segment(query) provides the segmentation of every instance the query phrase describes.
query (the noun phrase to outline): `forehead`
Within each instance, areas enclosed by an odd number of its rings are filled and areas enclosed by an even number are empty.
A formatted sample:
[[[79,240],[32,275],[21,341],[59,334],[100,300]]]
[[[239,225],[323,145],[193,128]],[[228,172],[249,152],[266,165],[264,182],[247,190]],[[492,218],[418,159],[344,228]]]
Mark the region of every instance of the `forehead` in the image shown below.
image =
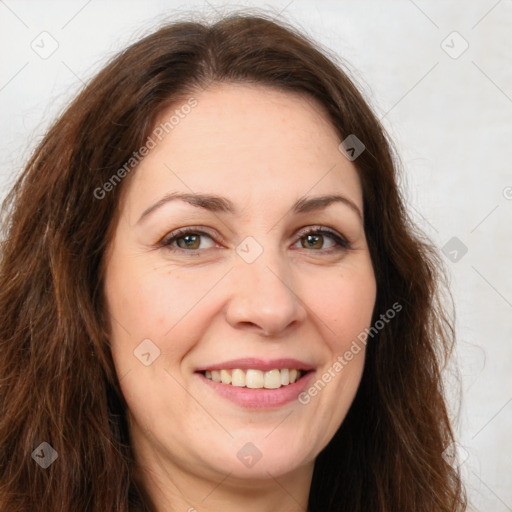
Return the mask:
[[[274,202],[281,202],[311,193],[326,193],[343,192],[362,208],[362,193],[356,168],[338,149],[340,138],[321,105],[312,98],[259,85],[235,84],[215,84],[209,88],[192,95],[197,102],[195,108],[180,111],[180,104],[176,104],[162,113],[155,126],[160,126],[178,111],[172,128],[142,161],[132,176],[126,192],[131,207],[139,212],[159,195],[173,191],[218,193],[232,198],[233,202],[248,207]]]

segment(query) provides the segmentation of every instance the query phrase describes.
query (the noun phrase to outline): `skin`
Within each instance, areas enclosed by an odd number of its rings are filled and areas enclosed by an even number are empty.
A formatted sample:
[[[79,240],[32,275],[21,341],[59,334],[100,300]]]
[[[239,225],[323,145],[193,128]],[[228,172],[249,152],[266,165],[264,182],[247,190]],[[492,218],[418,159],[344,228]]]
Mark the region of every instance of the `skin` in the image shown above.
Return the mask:
[[[216,84],[194,96],[199,104],[149,153],[125,183],[118,222],[106,255],[105,291],[111,320],[111,345],[115,366],[127,404],[133,448],[139,467],[138,476],[158,511],[306,511],[315,458],[341,425],[359,386],[364,364],[364,348],[305,406],[296,401],[274,409],[246,409],[219,396],[194,372],[198,367],[242,357],[276,358],[291,357],[313,364],[316,372],[314,381],[327,371],[371,321],[376,295],[376,284],[361,217],[345,203],[333,203],[324,209],[294,215],[290,208],[299,197],[339,194],[353,202],[359,211],[363,210],[362,190],[355,166],[338,150],[340,139],[320,106],[311,99],[260,85]],[[233,202],[239,214],[208,211],[179,200],[166,203],[138,222],[143,211],[170,192],[190,192],[222,195]],[[329,236],[314,238],[310,245],[300,230],[315,225],[330,228],[350,241],[350,248],[339,248]],[[174,241],[170,247],[157,245],[175,229],[188,226],[207,231],[209,235]],[[236,253],[237,246],[251,235],[264,252],[250,265]],[[151,339],[161,354],[147,367],[133,355],[143,339]],[[236,453],[249,441],[261,451],[261,459],[250,468],[242,463]],[[161,116],[168,118],[175,106]]]

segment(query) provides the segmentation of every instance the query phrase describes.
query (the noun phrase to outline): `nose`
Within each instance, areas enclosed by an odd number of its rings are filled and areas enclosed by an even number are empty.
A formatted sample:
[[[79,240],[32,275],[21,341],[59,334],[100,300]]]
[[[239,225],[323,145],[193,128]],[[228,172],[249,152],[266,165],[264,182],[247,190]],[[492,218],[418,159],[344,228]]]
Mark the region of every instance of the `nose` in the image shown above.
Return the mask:
[[[277,336],[292,325],[296,327],[302,323],[308,314],[300,295],[300,290],[296,289],[296,285],[290,277],[291,273],[286,263],[268,255],[269,251],[265,251],[255,262],[248,263],[239,258],[232,273],[233,291],[228,305],[226,315],[228,323],[235,328],[251,329],[265,336]]]

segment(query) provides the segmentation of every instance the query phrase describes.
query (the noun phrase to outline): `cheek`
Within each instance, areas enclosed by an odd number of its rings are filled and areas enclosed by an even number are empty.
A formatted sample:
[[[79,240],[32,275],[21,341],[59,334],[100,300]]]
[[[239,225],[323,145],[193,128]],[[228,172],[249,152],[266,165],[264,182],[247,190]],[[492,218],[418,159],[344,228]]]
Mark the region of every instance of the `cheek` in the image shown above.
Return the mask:
[[[305,291],[306,303],[323,322],[332,350],[340,351],[370,325],[376,298],[376,284],[372,267],[367,264],[357,269],[351,269],[335,275],[327,280],[323,280],[323,286],[319,286],[319,281],[316,281],[316,286],[308,280],[308,284]]]
[[[140,365],[133,355],[141,343],[148,339],[155,345],[160,353],[151,367],[165,367],[177,365],[193,346],[208,324],[208,314],[205,310],[205,305],[208,301],[204,299],[219,280],[219,272],[198,273],[172,269],[167,265],[138,265],[126,258],[122,262],[119,257],[120,264],[113,263],[109,272],[105,288],[111,319],[112,338],[111,340],[113,356],[120,375],[125,374],[131,367]]]
[[[147,265],[141,266],[134,261],[131,265],[127,262],[123,265],[112,265],[105,288],[110,312],[126,329],[135,336],[153,336],[161,338],[192,310],[205,292],[202,288],[206,288],[207,283],[203,279],[204,287],[197,282],[192,283],[180,277],[179,272]]]

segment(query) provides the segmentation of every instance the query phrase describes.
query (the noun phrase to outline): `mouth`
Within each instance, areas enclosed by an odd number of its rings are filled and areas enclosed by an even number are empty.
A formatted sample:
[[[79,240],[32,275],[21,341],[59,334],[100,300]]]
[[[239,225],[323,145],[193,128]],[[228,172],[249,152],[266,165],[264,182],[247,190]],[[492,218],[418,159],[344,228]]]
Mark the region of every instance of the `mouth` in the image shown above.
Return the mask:
[[[196,369],[195,373],[209,389],[221,397],[230,401],[241,407],[251,409],[268,409],[282,406],[295,402],[299,394],[305,390],[312,380],[316,370],[312,365],[290,358],[268,361],[252,358],[235,360]]]

